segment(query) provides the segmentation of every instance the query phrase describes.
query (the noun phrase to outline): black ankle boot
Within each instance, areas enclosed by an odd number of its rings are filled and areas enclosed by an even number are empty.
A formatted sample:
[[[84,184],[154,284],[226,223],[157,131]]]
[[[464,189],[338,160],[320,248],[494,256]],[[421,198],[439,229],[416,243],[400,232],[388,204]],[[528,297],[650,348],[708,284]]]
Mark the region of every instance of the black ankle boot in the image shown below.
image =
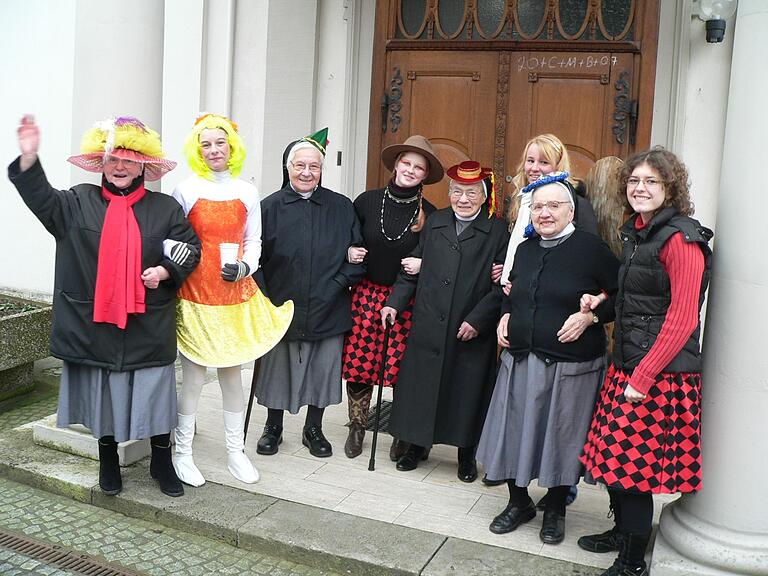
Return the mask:
[[[601,574],[601,576],[648,576],[649,572],[644,559],[646,549],[650,538],[650,534],[631,534],[621,533],[619,556],[611,567],[606,571]]]
[[[595,553],[605,553],[619,551],[621,534],[618,527],[621,521],[621,510],[619,501],[615,497],[611,496],[610,510],[608,514],[608,518],[614,517],[614,526],[609,530],[602,533],[583,536],[579,538],[577,542],[578,546],[584,550]]]
[[[184,495],[184,488],[176,473],[172,463],[170,439],[170,434],[151,436],[151,454],[150,472],[151,476],[159,482],[161,492],[172,497],[178,497]]]
[[[99,484],[100,488],[104,494],[112,496],[116,495],[122,491],[122,481],[120,472],[118,452],[118,445],[113,436],[104,436],[98,440],[99,458]]]

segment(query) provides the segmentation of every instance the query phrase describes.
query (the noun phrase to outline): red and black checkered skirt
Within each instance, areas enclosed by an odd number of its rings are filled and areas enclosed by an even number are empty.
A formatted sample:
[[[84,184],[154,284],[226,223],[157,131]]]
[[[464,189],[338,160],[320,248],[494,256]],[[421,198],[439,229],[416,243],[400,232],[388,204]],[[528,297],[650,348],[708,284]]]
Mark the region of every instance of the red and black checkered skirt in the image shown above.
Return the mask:
[[[382,326],[380,311],[392,291],[392,287],[375,284],[365,279],[353,288],[351,309],[353,325],[350,334],[346,337],[343,352],[342,377],[348,381],[360,384],[378,385],[384,342],[384,330]],[[394,324],[390,329],[390,334],[384,378],[384,386],[393,386],[397,380],[401,360],[405,351],[406,341],[411,328],[412,303],[404,310],[399,312]]]
[[[612,364],[609,368],[580,460],[586,466],[586,476],[612,487],[649,493],[695,492],[701,489],[701,447],[700,443],[701,375],[697,373],[661,373],[641,403],[630,404],[623,395],[629,376]]]

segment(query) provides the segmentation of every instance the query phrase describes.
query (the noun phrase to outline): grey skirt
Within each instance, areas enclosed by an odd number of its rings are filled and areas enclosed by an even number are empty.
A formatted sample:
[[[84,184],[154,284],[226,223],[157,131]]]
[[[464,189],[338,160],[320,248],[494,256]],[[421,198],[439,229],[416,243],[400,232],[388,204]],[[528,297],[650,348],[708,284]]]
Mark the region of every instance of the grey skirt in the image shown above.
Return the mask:
[[[605,356],[586,362],[561,362],[548,365],[532,353],[517,363],[509,352],[503,351],[495,388],[484,425],[477,452],[477,460],[481,462],[489,480],[515,479],[516,485],[524,487],[537,477],[539,486],[548,487],[576,484],[584,471],[579,459],[593,415],[598,391],[605,375]]]
[[[256,389],[256,396],[258,404],[274,409],[282,409],[296,415],[302,406],[310,405],[321,408],[340,403],[342,399],[341,380],[341,363],[344,335],[340,334],[317,341],[282,341],[263,357]]]
[[[93,436],[97,438],[110,435],[118,442],[145,438],[156,435],[168,433],[177,423],[176,381],[174,364],[122,372],[116,372],[101,368],[64,361],[61,376],[57,422],[57,426],[64,427],[74,424],[81,424],[90,429]]]

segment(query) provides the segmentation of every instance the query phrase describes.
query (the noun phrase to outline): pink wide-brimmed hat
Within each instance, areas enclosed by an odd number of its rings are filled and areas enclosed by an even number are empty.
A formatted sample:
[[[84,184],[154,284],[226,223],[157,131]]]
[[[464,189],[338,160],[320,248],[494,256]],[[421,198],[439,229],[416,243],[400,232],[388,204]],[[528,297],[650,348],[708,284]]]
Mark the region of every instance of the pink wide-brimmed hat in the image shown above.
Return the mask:
[[[157,180],[177,166],[175,162],[164,158],[159,134],[134,117],[125,117],[111,118],[97,123],[84,134],[81,146],[81,154],[68,157],[69,162],[87,171],[98,173],[102,173],[104,169],[104,161],[107,155],[143,164],[145,181]]]

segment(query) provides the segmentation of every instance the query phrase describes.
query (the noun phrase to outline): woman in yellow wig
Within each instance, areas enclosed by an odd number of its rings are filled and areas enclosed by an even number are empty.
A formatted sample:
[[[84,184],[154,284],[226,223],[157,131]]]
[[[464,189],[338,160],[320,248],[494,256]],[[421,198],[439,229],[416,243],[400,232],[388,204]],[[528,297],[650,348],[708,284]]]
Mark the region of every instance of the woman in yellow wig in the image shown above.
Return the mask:
[[[290,301],[277,308],[263,295],[251,276],[258,266],[261,250],[261,217],[258,190],[252,185],[238,178],[245,158],[245,150],[235,123],[223,116],[207,114],[198,119],[186,140],[184,148],[188,162],[195,174],[180,183],[173,192],[199,237],[203,246],[200,265],[178,293],[177,337],[183,372],[183,383],[179,396],[174,465],[180,480],[195,487],[206,482],[192,459],[192,446],[198,402],[205,379],[206,367],[217,367],[222,396],[228,468],[233,477],[250,484],[258,480],[258,473],[244,452],[243,427],[244,405],[240,366],[265,354],[283,337],[292,319],[294,305]],[[220,245],[228,245],[237,253],[226,259]]]

